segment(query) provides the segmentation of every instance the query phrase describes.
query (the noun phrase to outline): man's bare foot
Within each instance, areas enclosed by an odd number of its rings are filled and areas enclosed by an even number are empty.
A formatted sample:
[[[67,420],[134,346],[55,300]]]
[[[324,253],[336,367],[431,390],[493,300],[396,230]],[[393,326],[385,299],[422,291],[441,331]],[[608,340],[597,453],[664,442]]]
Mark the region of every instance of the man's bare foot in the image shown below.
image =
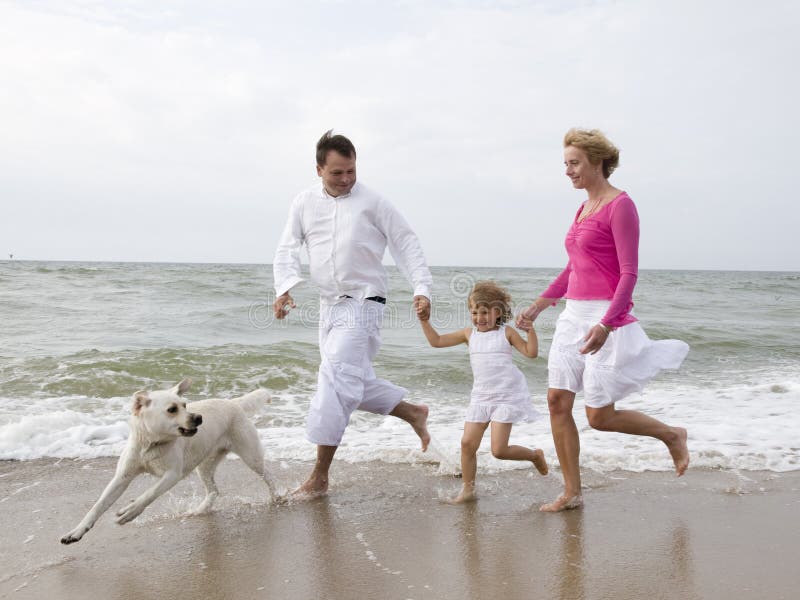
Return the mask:
[[[533,463],[537,470],[541,475],[548,475],[548,466],[542,449],[537,449],[533,451],[535,456],[534,455]]]
[[[426,451],[430,442],[431,437],[427,429],[427,421],[429,410],[428,405],[413,405],[414,409],[412,412],[412,416],[409,422],[421,441],[421,445],[422,453]]]
[[[321,477],[311,477],[299,487],[290,493],[292,500],[306,501],[321,497],[326,495],[328,490],[328,479]]]
[[[666,443],[674,462],[677,476],[682,476],[688,468],[689,462],[689,454],[687,442],[688,436],[686,428],[676,427],[674,429],[677,435],[676,439],[671,443]]]
[[[474,490],[474,487],[470,487],[469,489],[463,489],[456,497],[445,500],[446,503],[454,505],[462,504],[473,501],[477,500],[477,496]]]
[[[429,410],[427,406],[422,404],[412,404],[402,400],[389,414],[405,421],[409,423],[421,440],[421,446],[422,452],[426,451],[431,440],[431,437],[427,429],[427,421]]]
[[[554,501],[550,503],[542,505],[539,510],[542,512],[560,512],[566,510],[581,508],[583,505],[583,500],[581,495],[577,495],[570,497],[568,497],[561,495]]]

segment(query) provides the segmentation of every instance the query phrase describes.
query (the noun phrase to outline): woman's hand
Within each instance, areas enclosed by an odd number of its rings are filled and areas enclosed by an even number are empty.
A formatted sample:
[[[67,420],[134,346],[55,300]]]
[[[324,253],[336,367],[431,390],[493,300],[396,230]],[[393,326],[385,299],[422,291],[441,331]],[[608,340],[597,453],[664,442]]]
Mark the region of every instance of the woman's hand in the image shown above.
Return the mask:
[[[515,323],[516,327],[524,331],[529,331],[532,327],[535,320],[542,311],[548,307],[551,301],[543,298],[539,298],[517,316]]]
[[[612,330],[602,324],[598,324],[592,327],[584,338],[585,344],[580,350],[580,354],[596,354],[603,346],[606,342]]]
[[[524,319],[521,315],[517,317],[515,324],[518,329],[527,333],[535,329],[532,321],[528,319]]]

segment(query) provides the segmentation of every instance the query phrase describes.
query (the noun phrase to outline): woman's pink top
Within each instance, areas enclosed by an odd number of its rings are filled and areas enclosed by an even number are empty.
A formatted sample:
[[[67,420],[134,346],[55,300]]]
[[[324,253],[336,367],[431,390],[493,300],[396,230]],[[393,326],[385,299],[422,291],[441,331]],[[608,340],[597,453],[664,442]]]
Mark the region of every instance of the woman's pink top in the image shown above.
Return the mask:
[[[622,192],[598,211],[579,222],[578,218],[584,205],[580,207],[566,236],[565,244],[569,258],[567,266],[541,296],[556,300],[563,297],[579,300],[611,300],[611,305],[600,322],[611,327],[618,327],[637,321],[630,313],[633,306],[632,295],[638,274],[639,220],[635,205],[626,192]]]

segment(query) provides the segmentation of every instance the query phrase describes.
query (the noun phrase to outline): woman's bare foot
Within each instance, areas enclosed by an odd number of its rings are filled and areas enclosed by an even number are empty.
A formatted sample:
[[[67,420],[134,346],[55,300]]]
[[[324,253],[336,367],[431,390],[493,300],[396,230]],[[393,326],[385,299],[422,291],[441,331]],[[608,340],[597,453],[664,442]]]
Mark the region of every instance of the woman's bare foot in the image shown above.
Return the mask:
[[[534,455],[533,463],[537,470],[541,475],[548,475],[548,466],[542,449],[537,449],[533,451],[535,456]]]
[[[675,440],[667,445],[674,462],[677,476],[682,476],[688,468],[689,462],[689,454],[687,442],[688,434],[686,428],[675,427],[676,436]]]
[[[569,497],[561,495],[554,501],[550,503],[542,505],[539,510],[542,512],[560,512],[566,510],[581,508],[583,504],[582,496],[580,495]]]
[[[457,505],[477,500],[477,496],[475,492],[473,485],[468,488],[465,486],[460,493],[456,497],[445,500],[449,504]]]

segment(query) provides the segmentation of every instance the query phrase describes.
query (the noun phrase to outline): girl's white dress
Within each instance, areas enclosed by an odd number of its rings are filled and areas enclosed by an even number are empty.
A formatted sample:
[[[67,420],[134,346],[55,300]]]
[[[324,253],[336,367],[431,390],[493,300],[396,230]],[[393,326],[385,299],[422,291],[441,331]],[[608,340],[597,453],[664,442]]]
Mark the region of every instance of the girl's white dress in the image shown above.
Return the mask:
[[[470,404],[467,411],[466,421],[484,423],[492,421],[504,423],[516,423],[536,420],[540,415],[533,406],[525,377],[512,361],[512,347],[506,336],[505,325],[501,325],[498,329],[481,333],[474,327],[469,340],[470,360],[474,378]]]

